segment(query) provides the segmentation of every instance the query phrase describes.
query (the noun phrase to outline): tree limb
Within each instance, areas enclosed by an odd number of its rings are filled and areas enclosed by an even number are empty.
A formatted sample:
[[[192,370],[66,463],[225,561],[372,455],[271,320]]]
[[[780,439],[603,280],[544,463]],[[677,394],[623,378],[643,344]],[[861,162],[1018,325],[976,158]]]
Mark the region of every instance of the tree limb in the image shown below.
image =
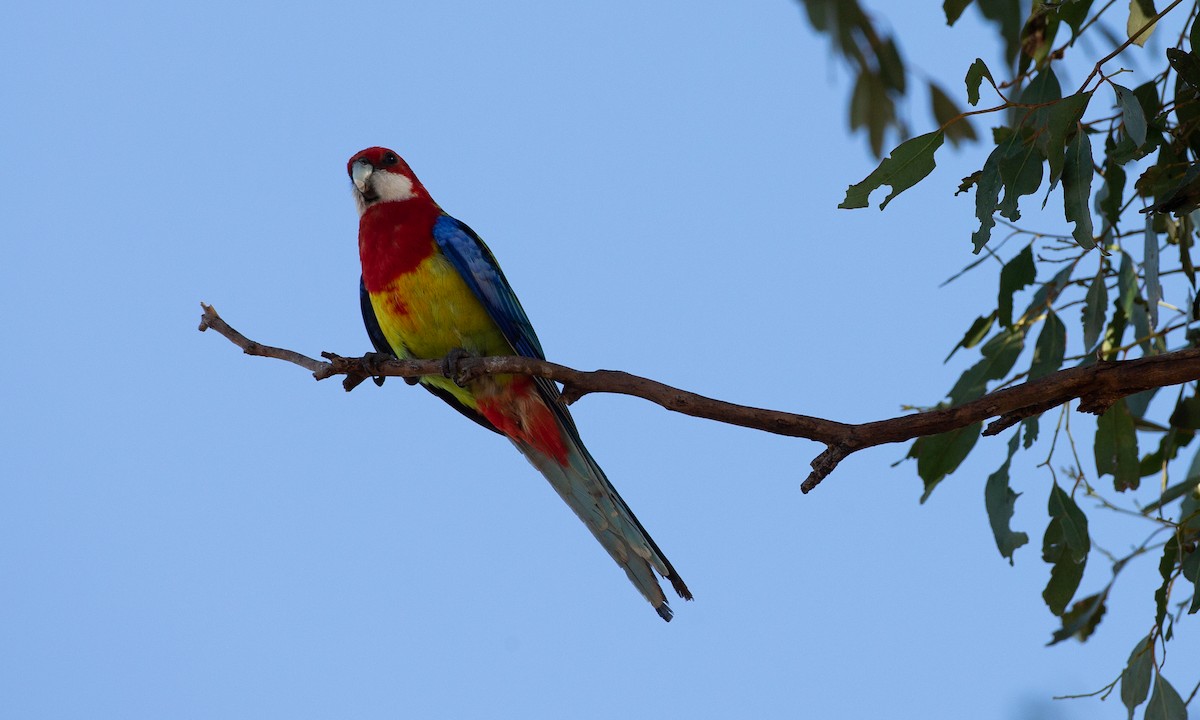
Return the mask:
[[[1028,417],[1078,398],[1080,411],[1101,414],[1120,398],[1153,388],[1200,380],[1200,348],[1191,348],[1163,354],[1122,361],[1099,361],[1094,364],[1062,370],[1033,381],[999,390],[961,405],[860,424],[844,423],[815,417],[724,402],[621,371],[580,371],[550,362],[526,357],[467,357],[456,363],[455,381],[463,385],[485,375],[518,374],[545,378],[563,384],[563,401],[570,403],[591,392],[617,393],[642,398],[675,412],[771,433],[822,442],[827,448],[812,461],[812,471],[800,488],[806,494],[828,476],[845,457],[861,449],[947,432],[992,418],[983,435],[994,435]],[[311,371],[317,380],[344,374],[343,386],[350,391],[368,377],[393,376],[407,378],[445,374],[443,359],[399,360],[375,352],[356,358],[322,352],[323,362],[289,350],[259,344],[231,328],[211,306],[203,304],[199,330],[214,329],[250,355],[282,359]]]

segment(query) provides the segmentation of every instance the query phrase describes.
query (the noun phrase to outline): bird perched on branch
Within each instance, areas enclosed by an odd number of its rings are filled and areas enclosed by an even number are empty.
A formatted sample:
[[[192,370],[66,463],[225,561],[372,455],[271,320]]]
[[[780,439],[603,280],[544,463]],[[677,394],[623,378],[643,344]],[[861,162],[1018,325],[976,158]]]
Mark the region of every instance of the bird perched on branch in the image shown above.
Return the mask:
[[[376,350],[402,358],[447,358],[450,363],[457,356],[522,356],[545,359],[544,352],[527,316],[489,249],[469,227],[443,212],[405,162],[392,150],[375,146],[355,154],[347,164],[360,217],[359,250],[362,268],[360,299],[366,329]],[[583,444],[573,420],[554,383],[539,377],[485,376],[461,386],[444,376],[424,376],[421,385],[479,424],[508,438],[549,481],[664,620],[670,621],[673,614],[654,573],[668,579],[680,597],[691,600],[691,593]]]

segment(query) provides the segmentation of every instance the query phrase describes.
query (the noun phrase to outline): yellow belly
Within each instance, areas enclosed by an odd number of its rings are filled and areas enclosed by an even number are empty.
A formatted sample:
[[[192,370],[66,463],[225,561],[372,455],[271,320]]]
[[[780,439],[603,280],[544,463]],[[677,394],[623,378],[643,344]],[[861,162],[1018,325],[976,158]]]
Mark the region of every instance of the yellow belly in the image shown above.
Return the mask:
[[[456,347],[478,356],[515,354],[513,350],[482,304],[450,263],[438,253],[424,260],[413,272],[399,276],[382,291],[371,293],[371,302],[381,330],[391,346],[401,355],[416,358],[441,358]],[[442,377],[426,377],[424,381],[444,388],[469,405],[475,405],[473,394]]]

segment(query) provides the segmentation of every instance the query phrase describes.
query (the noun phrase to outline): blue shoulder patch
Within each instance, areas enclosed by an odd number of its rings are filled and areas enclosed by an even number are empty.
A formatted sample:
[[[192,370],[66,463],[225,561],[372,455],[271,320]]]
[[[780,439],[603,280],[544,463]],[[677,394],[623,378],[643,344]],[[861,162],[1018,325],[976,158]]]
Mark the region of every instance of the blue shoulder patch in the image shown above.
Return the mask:
[[[435,241],[442,252],[463,278],[518,354],[522,356],[545,359],[544,352],[525,312],[491,252],[477,234],[466,225],[444,213],[435,223],[433,231]]]

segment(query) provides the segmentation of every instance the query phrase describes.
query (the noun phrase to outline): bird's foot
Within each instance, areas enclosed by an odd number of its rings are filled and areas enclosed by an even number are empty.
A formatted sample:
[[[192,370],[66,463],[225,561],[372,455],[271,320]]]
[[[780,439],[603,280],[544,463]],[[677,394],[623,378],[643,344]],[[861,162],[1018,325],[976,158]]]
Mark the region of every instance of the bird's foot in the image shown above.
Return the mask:
[[[377,374],[383,364],[396,358],[389,353],[371,352],[364,355],[365,364],[368,370],[372,371],[372,380],[378,386],[382,386],[386,378],[384,375]],[[409,385],[414,384],[419,380],[416,378],[403,378]]]
[[[449,351],[443,359],[443,363],[442,372],[445,377],[452,380],[461,387],[465,386],[469,380],[462,367],[462,361],[472,357],[471,353],[460,347],[456,347]]]

